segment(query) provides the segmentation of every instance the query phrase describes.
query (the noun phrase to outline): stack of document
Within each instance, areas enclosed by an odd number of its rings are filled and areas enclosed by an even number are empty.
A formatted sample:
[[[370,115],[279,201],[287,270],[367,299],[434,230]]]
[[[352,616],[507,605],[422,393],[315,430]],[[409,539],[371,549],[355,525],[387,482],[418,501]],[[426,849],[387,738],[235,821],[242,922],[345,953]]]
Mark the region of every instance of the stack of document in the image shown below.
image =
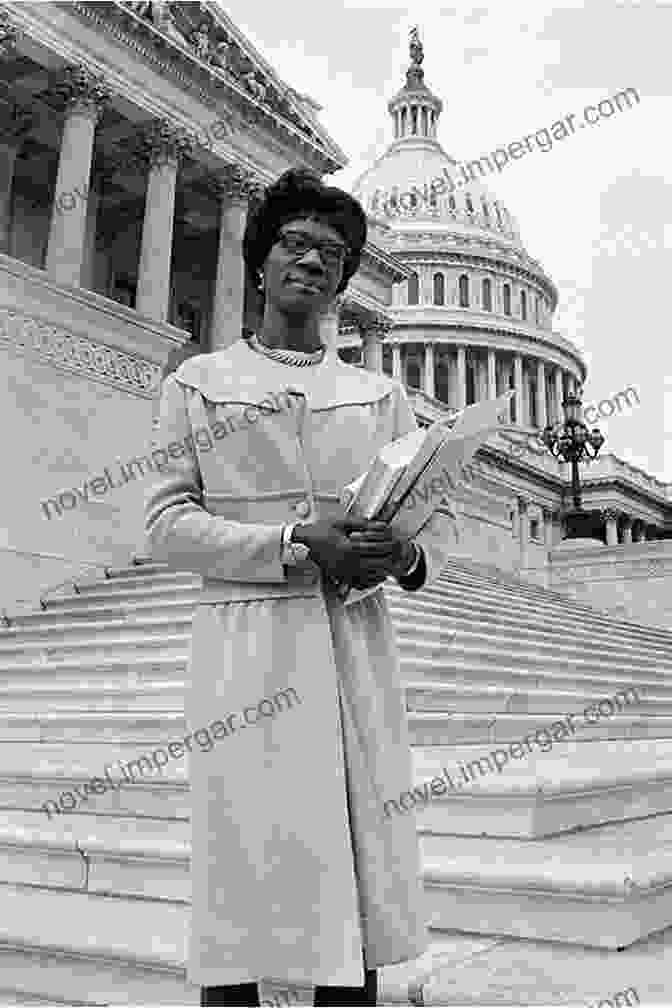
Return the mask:
[[[514,394],[513,389],[497,398],[473,404],[447,420],[438,421],[426,429],[415,430],[384,446],[367,472],[342,489],[341,498],[347,516],[385,521],[409,538],[413,538],[429,520],[444,499],[453,497],[468,464],[478,448],[501,423],[509,423],[510,400]],[[365,596],[376,588],[353,594],[353,601]],[[340,598],[348,597],[344,587]]]

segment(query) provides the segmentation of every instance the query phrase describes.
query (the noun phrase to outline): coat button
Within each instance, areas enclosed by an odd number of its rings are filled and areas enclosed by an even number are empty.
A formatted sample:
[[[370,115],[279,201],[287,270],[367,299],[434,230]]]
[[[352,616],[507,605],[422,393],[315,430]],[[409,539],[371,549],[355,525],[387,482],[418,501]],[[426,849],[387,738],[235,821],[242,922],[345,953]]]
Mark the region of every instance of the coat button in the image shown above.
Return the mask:
[[[311,506],[309,502],[305,500],[301,500],[295,503],[294,507],[298,515],[303,518],[307,517],[311,510]]]

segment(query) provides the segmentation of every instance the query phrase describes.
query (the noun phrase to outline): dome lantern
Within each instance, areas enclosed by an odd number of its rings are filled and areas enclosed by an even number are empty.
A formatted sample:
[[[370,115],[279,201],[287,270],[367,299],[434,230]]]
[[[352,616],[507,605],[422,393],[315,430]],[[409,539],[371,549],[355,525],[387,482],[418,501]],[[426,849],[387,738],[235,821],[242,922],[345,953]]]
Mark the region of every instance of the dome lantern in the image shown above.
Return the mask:
[[[424,50],[420,40],[417,25],[410,31],[409,51],[411,62],[406,72],[406,84],[388,104],[388,109],[392,118],[395,140],[414,139],[420,138],[436,140],[437,122],[442,109],[442,101],[432,93],[424,82],[424,71],[421,65],[424,59]]]

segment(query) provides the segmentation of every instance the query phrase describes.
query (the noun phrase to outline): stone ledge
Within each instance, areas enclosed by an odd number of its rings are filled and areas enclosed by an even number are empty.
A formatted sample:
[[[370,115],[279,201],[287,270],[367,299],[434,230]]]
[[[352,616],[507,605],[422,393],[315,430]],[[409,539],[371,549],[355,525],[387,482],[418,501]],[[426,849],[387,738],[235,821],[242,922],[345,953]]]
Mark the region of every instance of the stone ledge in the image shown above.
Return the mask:
[[[660,849],[666,833],[672,836],[672,816],[662,816],[643,821],[612,825],[555,838],[522,841],[485,837],[421,837],[425,886],[431,927],[452,928],[483,934],[508,935],[613,949],[628,945],[672,923],[672,851]]]

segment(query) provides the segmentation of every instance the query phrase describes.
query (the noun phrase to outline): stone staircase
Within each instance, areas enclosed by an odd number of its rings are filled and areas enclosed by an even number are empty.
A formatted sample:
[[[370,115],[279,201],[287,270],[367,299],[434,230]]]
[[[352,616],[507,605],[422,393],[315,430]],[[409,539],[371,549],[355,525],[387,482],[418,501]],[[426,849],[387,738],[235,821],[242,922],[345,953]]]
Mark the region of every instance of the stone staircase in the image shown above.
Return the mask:
[[[627,623],[482,565],[454,561],[433,586],[416,595],[386,588],[401,650],[417,779],[405,813],[417,816],[432,945],[421,961],[381,970],[381,1003],[473,1004],[586,1004],[634,986],[643,1004],[672,1002],[672,954],[665,956],[672,919],[672,633]],[[183,697],[191,620],[200,578],[145,562],[119,570],[0,629],[0,1004],[198,1004],[198,989],[186,983],[184,968],[189,900],[189,791],[180,760],[125,787],[85,796],[83,785],[119,760],[127,761],[184,734]],[[41,805],[79,787],[82,800],[70,813],[47,816]],[[447,773],[455,787],[428,797],[426,784]],[[283,990],[283,978],[268,978],[262,997]],[[557,728],[572,715],[573,734]],[[302,1003],[312,1003],[309,989],[301,992]]]

